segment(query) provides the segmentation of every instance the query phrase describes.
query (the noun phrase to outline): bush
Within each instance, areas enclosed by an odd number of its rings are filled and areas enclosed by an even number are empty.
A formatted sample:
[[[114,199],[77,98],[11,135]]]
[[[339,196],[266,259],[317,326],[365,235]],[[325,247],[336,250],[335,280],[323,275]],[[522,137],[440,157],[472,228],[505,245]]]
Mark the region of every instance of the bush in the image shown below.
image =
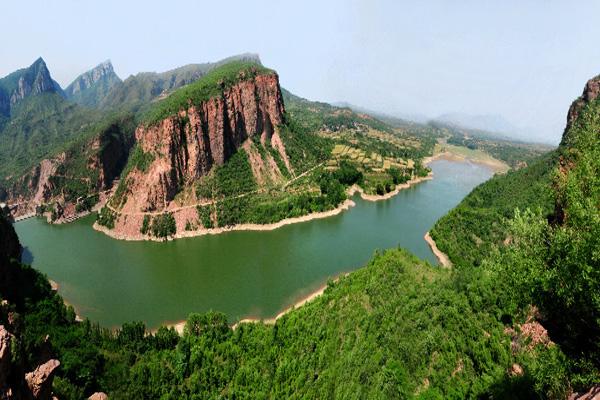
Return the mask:
[[[176,221],[171,213],[166,213],[153,217],[152,222],[151,229],[153,236],[161,238],[166,238],[175,235],[176,231]]]

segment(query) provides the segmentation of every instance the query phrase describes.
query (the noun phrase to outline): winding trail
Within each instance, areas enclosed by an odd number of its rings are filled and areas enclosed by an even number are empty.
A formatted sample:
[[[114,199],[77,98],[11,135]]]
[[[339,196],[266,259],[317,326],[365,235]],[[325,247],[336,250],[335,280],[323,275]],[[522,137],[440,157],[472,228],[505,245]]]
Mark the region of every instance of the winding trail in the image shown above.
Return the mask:
[[[112,211],[120,215],[132,215],[143,216],[147,215],[152,216],[161,215],[167,212],[177,212],[182,210],[195,208],[199,206],[203,206],[212,205],[218,202],[227,200],[243,198],[253,194],[262,193],[266,192],[266,189],[258,189],[253,191],[247,192],[239,195],[203,201],[193,204],[171,208],[167,208],[163,211],[143,212],[126,212],[115,209],[108,201],[106,205],[104,205]],[[284,191],[287,187],[316,169],[323,166],[325,162],[318,164],[299,175],[289,180],[283,185],[281,186],[280,190]]]

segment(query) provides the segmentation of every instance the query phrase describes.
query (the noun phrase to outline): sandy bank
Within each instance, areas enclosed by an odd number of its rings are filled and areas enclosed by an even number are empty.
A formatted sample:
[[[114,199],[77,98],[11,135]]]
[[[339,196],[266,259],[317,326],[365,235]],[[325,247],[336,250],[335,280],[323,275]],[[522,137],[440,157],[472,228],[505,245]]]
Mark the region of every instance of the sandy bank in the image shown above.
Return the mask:
[[[141,234],[137,235],[129,235],[120,233],[100,225],[96,221],[93,225],[94,229],[116,239],[130,241],[135,241],[148,240],[161,242],[165,240],[172,240],[182,238],[197,237],[197,236],[218,234],[226,232],[237,231],[268,231],[277,229],[286,225],[310,221],[317,219],[325,218],[336,215],[356,205],[352,200],[348,199],[335,209],[314,213],[298,217],[288,218],[272,224],[242,224],[226,227],[207,229],[203,228],[195,231],[187,231],[179,232],[174,236],[167,239],[163,239]]]
[[[503,173],[507,172],[510,168],[508,165],[501,161],[491,157],[491,155],[489,159],[481,159],[468,157],[451,152],[446,151],[439,153],[432,155],[434,156],[425,157],[422,162],[424,166],[434,161],[439,159],[457,162],[469,162],[486,166],[493,170],[495,174],[496,173]]]
[[[447,255],[440,250],[438,248],[435,242],[432,237],[431,237],[429,232],[427,232],[424,237],[424,240],[427,242],[431,249],[434,254],[442,266],[448,268],[452,267],[452,264],[450,260]]]
[[[63,298],[63,303],[67,306],[71,306],[76,311],[75,318],[76,321],[81,322],[83,321],[83,319],[77,312],[74,306],[72,305]],[[47,280],[50,284],[51,288],[53,291],[58,292],[59,288],[59,284],[55,281],[50,279]]]
[[[313,292],[303,297],[291,305],[285,308],[274,317],[265,319],[250,317],[241,319],[236,323],[232,325],[232,329],[236,329],[240,324],[261,322],[267,324],[274,324],[279,319],[291,311],[300,307],[312,301],[324,293],[327,288],[327,284],[326,283]],[[164,325],[167,327],[173,327],[181,336],[183,333],[186,322],[185,320],[174,323]],[[337,277],[334,281],[335,283],[341,278]],[[340,276],[346,276],[350,273],[346,273]],[[156,332],[156,329],[151,332]]]
[[[334,209],[322,212],[318,212],[298,217],[288,218],[272,224],[241,224],[228,227],[213,228],[209,229],[202,228],[192,231],[180,231],[175,236],[164,239],[141,234],[130,234],[109,229],[96,223],[92,224],[94,229],[116,239],[130,241],[140,241],[144,240],[161,242],[166,240],[170,240],[216,234],[234,231],[267,231],[274,230],[287,225],[298,223],[306,222],[317,219],[325,218],[337,215],[355,205],[351,199],[348,199]],[[368,201],[378,201],[388,199],[398,194],[401,190],[406,189],[422,181],[432,179],[433,175],[431,172],[428,176],[415,178],[403,184],[397,185],[394,191],[381,196],[365,194],[363,189],[355,185],[349,188],[347,192],[348,196],[352,196],[358,191],[362,199]]]

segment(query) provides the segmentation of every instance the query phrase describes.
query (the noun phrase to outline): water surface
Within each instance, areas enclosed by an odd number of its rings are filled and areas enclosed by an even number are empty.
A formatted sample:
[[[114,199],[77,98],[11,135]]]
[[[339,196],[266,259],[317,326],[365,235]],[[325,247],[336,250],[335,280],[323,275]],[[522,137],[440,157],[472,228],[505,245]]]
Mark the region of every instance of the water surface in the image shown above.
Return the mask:
[[[439,160],[431,164],[435,178],[402,191],[396,196],[386,201],[368,202],[355,197],[356,206],[336,216],[287,226],[271,231],[242,231],[177,240],[165,243],[149,242],[129,242],[114,240],[92,229],[93,215],[70,224],[53,226],[40,219],[28,219],[15,225],[27,257],[33,266],[59,284],[59,292],[81,315],[108,327],[113,327],[132,320],[144,321],[149,327],[185,319],[190,312],[223,311],[233,321],[249,316],[268,318],[320,286],[329,278],[356,269],[369,260],[375,250],[401,246],[433,264],[438,264],[423,237],[435,221],[460,202],[475,186],[491,177],[492,171],[480,165]]]

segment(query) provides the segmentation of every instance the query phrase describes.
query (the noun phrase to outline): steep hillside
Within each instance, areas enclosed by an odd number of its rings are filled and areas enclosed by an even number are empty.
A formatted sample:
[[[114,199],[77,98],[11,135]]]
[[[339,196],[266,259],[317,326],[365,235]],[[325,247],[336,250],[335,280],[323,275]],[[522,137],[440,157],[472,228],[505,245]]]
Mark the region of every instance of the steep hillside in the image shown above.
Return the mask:
[[[122,83],[121,79],[117,76],[110,61],[105,61],[91,70],[84,73],[75,79],[65,90],[66,98],[81,105],[89,107],[95,107],[104,102],[106,97],[112,88]]]
[[[477,187],[455,208],[437,222],[430,233],[440,250],[449,255],[454,264],[461,266],[470,265],[480,265],[483,260],[489,256],[493,248],[510,239],[504,220],[513,217],[515,208],[526,209],[540,209],[543,215],[549,216],[555,207],[551,188],[553,168],[556,164],[557,154],[553,152],[534,160],[529,167],[509,172],[505,175],[497,176]]]
[[[220,197],[219,192],[230,195],[241,195],[265,184],[282,182],[283,175],[295,174],[279,133],[284,120],[284,108],[276,73],[253,63],[232,62],[214,70],[197,82],[180,90],[161,102],[147,114],[135,134],[137,144],[126,172],[113,199],[109,203],[109,210],[118,209],[119,218],[115,221],[115,231],[138,235],[144,224],[145,213],[168,212],[180,231],[198,221],[196,206],[201,204],[202,199]],[[195,188],[209,174],[217,180],[221,177],[224,166],[229,160],[232,166],[230,180],[217,186],[217,192],[202,194]]]
[[[588,81],[581,96],[572,105],[567,116],[567,126],[560,146],[556,152],[531,166],[506,177],[497,177],[481,185],[453,211],[437,223],[433,233],[439,247],[464,269],[483,260],[482,267],[496,273],[498,285],[503,286],[505,291],[500,300],[515,310],[523,310],[533,304],[539,311],[537,317],[548,330],[550,337],[563,354],[563,382],[556,382],[556,390],[567,391],[569,383],[579,390],[600,380],[600,318],[600,285],[600,267],[598,255],[600,229],[600,76]]]
[[[119,177],[128,159],[130,150],[134,142],[133,134],[135,126],[135,120],[132,114],[127,113],[103,118],[104,120],[90,126],[69,142],[68,146],[59,149],[55,156],[44,159],[19,178],[5,185],[3,197],[11,206],[13,216],[19,216],[32,213],[45,214],[51,222],[64,222],[81,213],[86,213],[99,202],[103,204],[106,199],[115,179]]]

